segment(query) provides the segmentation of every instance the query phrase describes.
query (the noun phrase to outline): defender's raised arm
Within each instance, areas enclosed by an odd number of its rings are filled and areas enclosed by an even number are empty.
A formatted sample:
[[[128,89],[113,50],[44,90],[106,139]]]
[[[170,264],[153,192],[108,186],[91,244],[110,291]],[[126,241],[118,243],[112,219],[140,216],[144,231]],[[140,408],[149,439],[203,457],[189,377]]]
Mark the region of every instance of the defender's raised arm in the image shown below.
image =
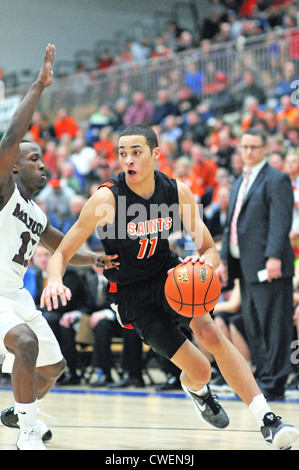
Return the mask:
[[[0,143],[0,183],[6,181],[15,163],[19,150],[19,145],[28,129],[34,112],[40,97],[44,89],[51,85],[53,74],[52,67],[55,57],[55,45],[48,44],[45,55],[43,64],[37,79],[32,85],[30,89],[16,110],[6,131]]]

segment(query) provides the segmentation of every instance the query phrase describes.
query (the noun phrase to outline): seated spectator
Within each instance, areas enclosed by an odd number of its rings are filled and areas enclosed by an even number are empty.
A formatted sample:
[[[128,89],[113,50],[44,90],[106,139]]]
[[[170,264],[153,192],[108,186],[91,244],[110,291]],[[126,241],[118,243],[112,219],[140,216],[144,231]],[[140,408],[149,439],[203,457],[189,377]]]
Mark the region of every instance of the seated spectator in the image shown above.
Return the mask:
[[[199,98],[193,92],[191,88],[185,85],[181,87],[180,87],[176,94],[175,102],[176,110],[176,114],[177,116],[181,116],[185,113],[191,110],[196,108],[196,107],[199,103]]]
[[[279,101],[283,95],[288,95],[290,96],[294,91],[294,89],[292,86],[293,81],[297,79],[296,68],[294,63],[290,61],[288,61],[284,64],[283,69],[283,77],[281,81],[277,84],[274,94],[274,97]]]
[[[247,98],[250,97],[255,97],[256,99],[259,103],[261,105],[265,104],[266,100],[266,94],[263,87],[258,84],[253,72],[249,70],[248,70],[244,72],[243,79],[243,83],[241,86],[241,93],[243,105],[244,105]]]
[[[185,67],[184,80],[185,83],[192,91],[194,94],[199,95],[202,93],[204,75],[202,70],[198,69],[198,66],[192,61],[188,62]]]
[[[264,115],[264,119],[266,123],[267,127],[267,131],[272,135],[273,135],[278,132],[277,123],[277,115],[276,110],[270,107],[267,107],[265,110]]]
[[[131,57],[133,61],[138,62],[142,62],[150,58],[151,56],[152,51],[147,38],[143,37],[140,41],[136,40],[129,40],[127,45]]]
[[[67,140],[65,141],[62,139],[57,148],[55,158],[56,156],[56,174],[52,176],[54,177],[58,177],[59,171],[59,167],[66,161],[70,158],[71,154],[71,146]]]
[[[114,166],[117,158],[117,154],[115,150],[114,143],[112,136],[112,128],[108,126],[104,126],[100,131],[99,136],[99,140],[95,143],[93,147],[96,152],[98,157],[102,159],[105,158],[112,168]]]
[[[154,105],[152,117],[151,121],[153,126],[154,125],[161,124],[165,119],[168,115],[173,114],[171,115],[175,114],[175,107],[174,103],[170,99],[168,91],[164,89],[160,89],[158,92],[157,101],[155,105]]]
[[[277,129],[278,133],[279,134],[281,135],[287,148],[287,136],[289,132],[292,128],[292,124],[285,118],[282,118],[282,119],[278,121]]]
[[[176,116],[172,115],[168,115],[165,119],[165,122],[161,134],[160,138],[160,142],[165,142],[165,141],[174,143],[176,144],[182,135],[183,133],[182,129],[179,124],[178,125],[179,120]]]
[[[214,3],[216,4],[211,4],[210,9],[211,7],[210,14],[204,17],[201,29],[201,38],[203,41],[208,40],[215,40],[216,35],[219,33],[220,26],[221,22],[222,10],[221,5],[219,5],[219,2]]]
[[[244,131],[251,127],[253,127],[258,121],[263,120],[264,120],[265,116],[264,112],[260,109],[259,101],[254,97],[247,97],[245,101],[244,110],[244,112],[243,116],[241,120],[241,125],[242,131]]]
[[[82,279],[77,270],[73,267],[67,267],[63,280],[64,284],[72,290],[72,298],[64,307],[59,300],[59,307],[53,311],[49,312],[46,307],[41,311],[49,324],[59,343],[63,354],[67,362],[68,372],[59,381],[59,385],[74,385],[79,384],[81,379],[77,372],[77,355],[75,338],[77,329],[81,316],[84,312],[86,301],[86,293]],[[43,289],[47,281],[46,267],[52,254],[47,249],[40,245],[36,249],[33,260],[34,263],[29,267],[24,279],[24,287],[30,292],[34,299],[36,306],[40,311],[40,299]]]
[[[220,24],[218,35],[217,33],[215,40],[218,43],[222,44],[226,42],[228,42],[232,40],[232,35],[231,24],[225,21]]]
[[[92,169],[92,164],[97,155],[96,150],[87,145],[83,137],[77,137],[74,142],[73,148],[75,153],[72,153],[69,159],[72,164],[73,164],[76,171],[76,174],[79,178],[82,186],[85,187],[87,181],[90,173]]]
[[[226,224],[228,212],[229,205],[230,187],[227,185],[223,185],[218,187],[217,193],[217,197],[215,198],[215,202],[216,206],[211,215],[207,220],[207,225],[212,236],[213,237],[222,235]]]
[[[99,185],[108,181],[114,174],[114,168],[110,166],[107,160],[107,159],[104,158],[100,156],[99,157],[96,161],[97,162],[97,166],[95,166],[95,162],[94,161],[93,167],[94,167],[90,176],[91,181],[96,181],[98,187],[100,186]]]
[[[50,141],[46,143],[44,150],[43,157],[44,164],[46,165],[46,169],[48,173],[50,176],[54,176],[56,177],[58,173],[57,166],[57,162],[58,158],[57,153],[57,145],[55,141],[56,140],[50,140]]]
[[[286,148],[285,141],[282,135],[278,133],[271,136],[269,137],[268,142],[269,151],[270,153],[274,152],[278,152],[284,155],[286,154]]]
[[[74,192],[75,194],[79,194],[81,191],[81,186],[79,178],[75,175],[75,170],[73,164],[69,161],[63,161],[59,166],[58,170],[60,182],[62,187],[67,187],[71,188]]]
[[[87,145],[93,146],[95,142],[99,140],[99,132],[103,127],[112,126],[114,119],[114,115],[112,110],[109,106],[104,104],[100,106],[100,108],[89,117],[89,126],[85,136]]]
[[[124,117],[127,111],[127,100],[123,98],[119,98],[116,102],[114,106],[113,113],[113,120],[111,124],[112,127],[114,131],[122,131],[125,126],[124,121]]]
[[[210,111],[215,117],[234,112],[237,108],[238,104],[236,99],[230,88],[228,78],[222,72],[217,72],[215,78],[215,82],[214,86],[215,88],[210,101]]]
[[[87,199],[81,194],[76,194],[71,198],[70,203],[70,215],[64,221],[60,229],[65,235],[68,231],[74,224],[77,221]],[[86,244],[90,250],[93,250],[101,245],[101,243],[96,233],[94,232],[87,238]],[[97,187],[99,187],[99,183],[97,183]]]
[[[183,135],[179,143],[179,152],[181,156],[185,156],[189,158],[191,161],[191,149],[196,140],[193,135],[192,132],[186,131]],[[189,115],[191,113],[188,113],[188,117]],[[196,117],[193,119],[196,120]]]
[[[204,193],[201,186],[199,186],[197,182],[197,178],[191,170],[192,168],[192,162],[187,156],[182,156],[175,160],[174,167],[174,176],[177,180],[186,184],[191,190],[197,201],[199,202]]]
[[[78,194],[76,194],[71,198],[70,203],[70,216],[66,219],[64,221],[62,225],[61,230],[65,235],[68,231],[74,224],[77,221],[86,201],[86,200],[82,195]]]
[[[167,46],[167,39],[164,34],[160,35],[155,38],[152,52],[151,57],[155,58],[160,57],[166,56],[172,52],[170,47]]]
[[[169,176],[170,178],[174,178],[174,164],[177,157],[178,150],[176,142],[161,141],[159,146],[160,152],[160,156],[156,163],[156,168]]]
[[[151,103],[145,99],[144,93],[140,91],[134,93],[133,98],[133,103],[129,106],[127,111],[124,117],[124,123],[126,127],[133,124],[150,124],[152,118],[153,108]]]
[[[57,117],[54,122],[54,126],[55,136],[57,140],[61,140],[64,136],[66,136],[71,139],[75,138],[79,129],[78,123],[76,121],[72,116],[68,115],[67,110],[63,108],[62,108],[57,112]]]
[[[75,193],[71,188],[67,187],[62,187],[59,178],[53,178],[47,182],[47,186],[41,191],[37,197],[37,202],[42,201],[46,206],[48,214],[52,214],[56,219],[59,226],[60,231],[65,221],[69,218],[71,214],[70,209],[70,202]]]
[[[36,111],[33,115],[32,121],[29,129],[29,133],[33,141],[36,142],[44,149],[47,142],[51,139],[55,138],[55,133],[53,125],[49,124],[45,116],[41,113]]]
[[[98,69],[102,71],[106,71],[109,68],[114,64],[114,60],[109,50],[105,49],[100,53],[100,54],[96,64]]]
[[[222,85],[224,74],[216,69],[214,62],[211,59],[206,65],[204,76],[204,84],[203,89],[204,93],[209,94],[213,94],[218,92]]]
[[[278,123],[283,120],[287,120],[289,124],[296,124],[299,118],[299,112],[298,108],[293,105],[291,101],[291,96],[289,95],[283,95],[280,100],[280,109],[277,113],[277,121]]]
[[[296,151],[299,147],[299,130],[296,123],[296,127],[291,126],[291,127],[287,132],[285,144],[288,152]]]
[[[196,45],[196,43],[191,32],[187,30],[183,30],[180,35],[178,39],[177,38],[176,52],[184,52],[193,50]]]
[[[95,336],[92,364],[97,373],[96,378],[89,384],[95,387],[108,385],[114,388],[125,388],[131,386],[144,387],[144,382],[142,376],[142,366],[143,362],[142,341],[134,330],[122,328],[115,316],[115,312],[110,307],[106,300],[105,293],[108,280],[104,277],[102,268],[93,267],[87,276],[88,300],[87,305],[90,318],[90,324]],[[113,365],[112,348],[111,350],[112,340],[114,337],[122,338],[123,346],[121,357],[121,372],[123,375],[120,381],[114,383],[111,372]]]
[[[192,172],[196,177],[196,182],[198,187],[201,188],[200,193],[201,201],[205,208],[205,206],[209,205],[212,199],[213,189],[216,183],[216,177],[217,165],[211,160],[207,158],[204,152],[203,147],[199,144],[196,143],[192,145],[191,152],[191,156],[193,164],[192,167]]]
[[[180,143],[181,145],[182,140],[191,140],[198,143],[203,144],[208,131],[207,130],[207,124],[203,121],[199,115],[196,110],[192,110],[184,114],[182,128],[183,126],[183,135],[181,136]]]
[[[44,201],[40,200],[37,200],[36,202],[39,207],[43,210],[49,219],[51,223],[51,225],[58,230],[62,229],[61,228],[60,224],[57,219],[55,215],[50,212],[48,212],[48,209]]]
[[[244,163],[240,153],[237,149],[232,155],[231,158],[231,174],[232,180],[237,179],[243,173]]]
[[[90,83],[90,77],[87,68],[84,63],[78,62],[75,66],[75,71],[71,78],[69,76],[69,85],[73,92],[76,97],[76,105],[80,105],[84,104],[84,100],[86,96],[86,92]]]
[[[272,152],[269,156],[269,164],[273,167],[281,171],[284,171],[284,155],[278,152]]]
[[[216,169],[216,171],[215,184],[213,188],[212,198],[211,201],[209,205],[205,207],[204,212],[207,217],[211,217],[215,210],[219,208],[218,201],[218,193],[219,189],[223,186],[227,187],[229,191],[230,191],[232,184],[232,178],[230,173],[226,168],[222,167]]]
[[[223,167],[231,171],[232,166],[231,165],[231,160],[232,156],[235,151],[235,145],[233,144],[233,140],[230,134],[230,130],[226,129],[222,129],[218,135],[218,143],[217,150],[213,154],[214,160],[218,167]]]

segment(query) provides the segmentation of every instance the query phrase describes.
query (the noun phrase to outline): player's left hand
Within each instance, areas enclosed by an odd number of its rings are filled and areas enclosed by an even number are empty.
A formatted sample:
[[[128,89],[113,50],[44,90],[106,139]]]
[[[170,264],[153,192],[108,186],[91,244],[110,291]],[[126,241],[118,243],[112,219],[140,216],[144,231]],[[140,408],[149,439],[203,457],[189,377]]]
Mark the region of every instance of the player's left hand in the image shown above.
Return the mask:
[[[119,265],[120,265],[119,261],[117,261],[118,257],[117,253],[116,255],[99,255],[97,258],[95,265],[97,267],[104,267],[104,269],[110,269],[114,268],[119,269]]]
[[[208,262],[207,263],[204,255],[194,254],[195,255],[191,255],[184,258],[183,263],[187,264],[188,262],[192,262],[192,264],[196,264],[194,263],[198,262],[201,264],[206,264],[210,266],[213,270],[213,266],[212,263]],[[167,273],[168,274],[175,268],[171,268]]]
[[[66,306],[68,301],[71,299],[72,295],[70,289],[59,282],[49,280],[47,286],[43,290],[40,301],[40,307],[42,308],[47,307],[47,310],[51,312],[52,308],[57,309],[59,305],[58,298],[60,297],[61,302],[63,306]]]
[[[53,63],[54,63],[56,51],[55,50],[55,45],[49,44],[48,44],[45,55],[44,60],[44,62],[39,74],[37,81],[42,84],[45,88],[50,86],[52,83],[53,74],[52,67]]]
[[[183,260],[183,263],[193,262],[191,263],[194,264],[197,262],[198,262],[201,264],[206,264],[213,268],[213,266],[211,262],[207,262],[204,255],[199,255],[197,252],[196,254],[188,256]]]

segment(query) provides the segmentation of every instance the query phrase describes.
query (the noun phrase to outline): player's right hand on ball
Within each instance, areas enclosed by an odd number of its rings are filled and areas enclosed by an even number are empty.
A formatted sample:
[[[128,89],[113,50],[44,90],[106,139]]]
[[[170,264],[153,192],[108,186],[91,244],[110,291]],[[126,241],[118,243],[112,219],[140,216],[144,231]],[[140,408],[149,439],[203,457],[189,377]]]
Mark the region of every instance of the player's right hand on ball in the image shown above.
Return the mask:
[[[59,305],[59,297],[63,306],[65,306],[70,299],[72,295],[70,289],[62,284],[57,282],[49,281],[48,285],[44,289],[42,293],[40,303],[40,307],[43,308],[46,306],[48,311],[52,311],[52,308],[57,309]]]

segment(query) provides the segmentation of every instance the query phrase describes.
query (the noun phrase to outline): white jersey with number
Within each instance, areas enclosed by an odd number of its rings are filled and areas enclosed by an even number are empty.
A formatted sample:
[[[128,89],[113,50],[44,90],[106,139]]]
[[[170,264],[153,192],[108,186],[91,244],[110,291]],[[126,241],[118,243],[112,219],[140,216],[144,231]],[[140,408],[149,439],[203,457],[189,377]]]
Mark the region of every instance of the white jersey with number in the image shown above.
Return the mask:
[[[34,201],[23,199],[16,185],[14,192],[5,206],[0,212],[0,296],[7,297],[13,299],[17,294],[19,289],[23,287],[23,278],[25,274],[30,260],[40,239],[41,234],[46,227],[47,223],[47,218],[44,213]]]

